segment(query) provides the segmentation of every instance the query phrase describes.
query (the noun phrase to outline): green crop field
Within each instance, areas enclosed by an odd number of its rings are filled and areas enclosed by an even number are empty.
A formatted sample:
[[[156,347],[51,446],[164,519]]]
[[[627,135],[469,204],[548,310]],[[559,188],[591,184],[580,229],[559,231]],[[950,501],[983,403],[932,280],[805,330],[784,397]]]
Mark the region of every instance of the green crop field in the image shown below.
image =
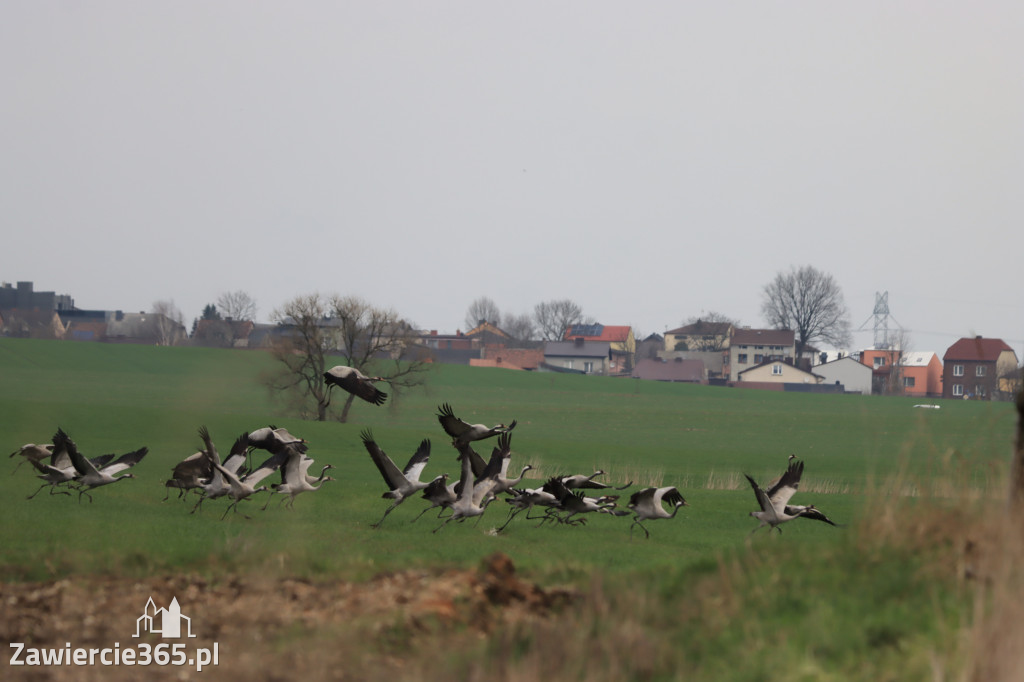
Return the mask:
[[[646,628],[667,619],[687,631],[716,612],[724,619],[719,630],[696,640],[677,631],[653,643],[653,671],[626,669],[618,679],[673,679],[665,672],[699,661],[704,679],[772,679],[771,664],[795,654],[812,666],[796,679],[914,679],[878,674],[891,661],[912,660],[911,671],[929,670],[936,651],[945,667],[968,665],[955,641],[971,601],[950,581],[921,581],[932,565],[933,539],[867,542],[878,532],[879,508],[932,510],[953,506],[965,517],[988,497],[1003,496],[1017,416],[1011,404],[933,400],[941,409],[917,409],[911,398],[813,395],[657,383],[622,379],[447,366],[432,369],[426,385],[380,407],[356,402],[348,423],[303,421],[282,413],[259,379],[273,361],[262,352],[0,339],[0,435],[9,453],[26,442],[47,443],[59,426],[90,456],[148,446],[150,453],[133,471],[137,478],[92,491],[94,502],[44,492],[27,501],[40,485],[29,465],[0,476],[5,509],[0,576],[7,584],[86,575],[132,577],[186,573],[216,579],[239,574],[361,580],[389,571],[473,567],[495,551],[509,555],[522,574],[545,584],[563,584],[586,590],[599,575],[613,595],[626,585],[647,585],[630,599],[607,596],[620,615],[643,604]],[[370,527],[385,511],[384,484],[360,442],[360,431],[370,428],[381,447],[402,466],[424,437],[432,441],[432,455],[423,477],[459,473],[456,453],[434,416],[443,402],[469,422],[518,422],[512,437],[512,471],[531,463],[536,486],[550,475],[606,470],[605,481],[620,486],[676,485],[690,503],[672,520],[647,522],[651,539],[629,535],[630,519],[595,515],[578,528],[515,519],[502,534],[490,532],[506,519],[507,505],[495,502],[482,518],[432,531],[441,523],[432,512],[411,523],[427,503],[415,497],[394,510],[378,531]],[[239,434],[271,423],[308,439],[315,466],[332,463],[335,481],[297,499],[292,512],[275,505],[262,512],[265,494],[240,506],[252,519],[234,513],[221,520],[226,500],[212,500],[198,513],[163,487],[173,465],[199,448],[198,427],[206,425],[223,454]],[[743,472],[765,482],[781,473],[791,452],[807,465],[795,503],[814,503],[844,528],[806,520],[789,523],[782,534],[751,533],[756,503]],[[449,663],[451,674],[464,676],[495,655],[524,662],[546,655],[542,641],[510,634]],[[774,633],[775,620],[830,631],[824,641]],[[745,608],[770,609],[762,624],[730,630]],[[592,636],[623,638],[627,633],[592,624]],[[561,670],[574,679],[593,672],[583,666]],[[748,665],[735,663],[754,637]],[[875,657],[860,678],[859,660]],[[476,448],[487,456],[490,442]]]

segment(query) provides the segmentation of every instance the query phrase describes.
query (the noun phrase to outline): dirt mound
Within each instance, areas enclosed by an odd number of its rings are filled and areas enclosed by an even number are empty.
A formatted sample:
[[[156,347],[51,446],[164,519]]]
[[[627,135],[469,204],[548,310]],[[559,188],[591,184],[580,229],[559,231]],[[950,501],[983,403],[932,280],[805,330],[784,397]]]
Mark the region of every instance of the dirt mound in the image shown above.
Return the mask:
[[[273,580],[252,576],[208,580],[195,576],[162,576],[133,581],[94,576],[70,578],[46,583],[0,584],[0,640],[38,649],[137,647],[142,643],[183,642],[188,649],[218,645],[219,665],[197,674],[192,666],[136,667],[124,665],[90,668],[74,666],[12,666],[7,669],[23,679],[136,679],[167,674],[181,680],[201,674],[204,678],[229,679],[254,674],[260,679],[294,679],[298,668],[327,679],[370,679],[364,673],[401,667],[401,648],[416,646],[419,634],[432,639],[441,631],[484,634],[500,624],[545,617],[576,599],[568,590],[542,588],[519,578],[511,560],[500,552],[485,559],[478,570],[412,571],[383,574],[365,582],[317,581],[289,578]],[[194,638],[188,638],[183,624],[183,639],[171,640],[146,631],[147,602],[152,598],[151,610],[168,609],[175,598]],[[8,647],[8,660],[15,651]]]

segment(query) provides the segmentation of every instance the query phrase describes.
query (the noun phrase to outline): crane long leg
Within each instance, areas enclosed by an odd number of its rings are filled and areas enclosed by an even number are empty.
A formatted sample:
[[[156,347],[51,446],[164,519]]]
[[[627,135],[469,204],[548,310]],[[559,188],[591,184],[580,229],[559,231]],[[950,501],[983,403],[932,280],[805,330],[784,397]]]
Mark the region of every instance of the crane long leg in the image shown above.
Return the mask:
[[[83,494],[87,496],[91,504],[93,501],[91,494],[89,494],[85,488],[83,488],[79,490],[79,498],[78,496],[79,503],[81,502],[81,498]]]
[[[426,512],[431,510],[435,507],[431,506],[429,506],[425,508],[410,521],[410,523],[414,522],[424,515]]]
[[[30,500],[34,498],[42,489],[48,486],[52,486],[52,485],[48,483],[44,483],[36,492],[26,498],[26,499]]]
[[[237,505],[240,500],[233,500],[227,508],[221,518],[222,521],[227,515],[227,513],[233,509],[235,509],[237,514]]]
[[[399,500],[391,505],[385,512],[382,518],[376,523],[370,526],[374,528],[379,528],[389,513],[394,509],[400,504],[401,500]]]
[[[505,523],[499,528],[498,528],[496,532],[502,532],[516,515],[524,509],[512,509]]]
[[[525,517],[527,520],[531,520],[542,519],[546,518],[547,511],[545,511],[545,514],[540,516],[530,516],[530,512],[534,507],[527,507],[527,516]]]
[[[633,531],[633,526],[639,526],[645,533],[645,537],[649,540],[649,531],[640,523],[639,519],[634,519],[633,523],[630,527],[630,538],[632,541]]]
[[[52,495],[70,495],[71,493],[67,491],[57,490],[55,486],[51,484],[49,494]]]

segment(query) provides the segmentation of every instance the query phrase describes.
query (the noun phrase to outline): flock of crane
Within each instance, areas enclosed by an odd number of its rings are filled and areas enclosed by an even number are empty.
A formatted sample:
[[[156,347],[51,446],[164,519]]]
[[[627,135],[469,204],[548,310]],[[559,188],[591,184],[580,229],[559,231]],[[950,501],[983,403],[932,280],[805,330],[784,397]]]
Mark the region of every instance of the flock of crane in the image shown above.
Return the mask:
[[[422,475],[430,457],[431,441],[424,438],[404,468],[399,468],[378,444],[369,428],[360,433],[362,442],[388,488],[382,497],[392,501],[373,527],[379,529],[389,514],[406,500],[418,496],[429,503],[412,521],[435,509],[442,522],[432,532],[438,532],[451,522],[481,517],[492,502],[502,498],[509,506],[506,520],[494,532],[501,532],[521,513],[527,519],[573,526],[586,524],[585,513],[602,513],[617,517],[632,516],[630,539],[638,526],[649,539],[650,534],[643,521],[673,518],[687,502],[675,486],[647,487],[632,493],[625,510],[618,507],[619,494],[611,494],[630,487],[632,483],[616,488],[595,479],[606,473],[600,470],[588,475],[559,475],[548,478],[540,488],[521,487],[525,474],[534,467],[526,463],[515,477],[510,476],[511,434],[517,421],[490,426],[466,423],[447,403],[438,407],[437,419],[457,451],[461,473],[455,481],[446,472],[424,481]],[[272,425],[239,435],[223,460],[205,425],[198,430],[204,447],[173,467],[171,478],[166,481],[167,500],[172,489],[177,489],[179,500],[192,490],[199,495],[190,513],[198,512],[206,500],[224,497],[230,501],[221,518],[260,492],[270,492],[264,511],[277,494],[285,507],[291,507],[299,494],[316,491],[333,477],[325,475],[334,465],[324,464],[317,477],[309,473],[313,463],[305,440]],[[43,483],[28,499],[49,487],[50,495],[71,495],[70,489],[92,501],[91,489],[135,477],[127,470],[139,463],[149,451],[144,447],[116,458],[112,454],[87,459],[62,429],[58,429],[50,444],[27,444],[10,454],[31,463]],[[761,509],[749,513],[760,522],[751,533],[763,527],[780,531],[782,524],[800,517],[837,525],[813,505],[790,505],[803,473],[804,463],[791,454],[786,472],[763,488],[745,473]],[[352,367],[338,366],[323,374],[329,390],[336,386],[372,404],[382,405],[388,396],[373,385],[380,377],[368,377]],[[471,445],[495,437],[497,443],[487,461]],[[264,450],[270,455],[254,469],[248,466],[253,451]],[[264,484],[276,472],[280,482]],[[588,491],[601,491],[599,497],[587,496]]]

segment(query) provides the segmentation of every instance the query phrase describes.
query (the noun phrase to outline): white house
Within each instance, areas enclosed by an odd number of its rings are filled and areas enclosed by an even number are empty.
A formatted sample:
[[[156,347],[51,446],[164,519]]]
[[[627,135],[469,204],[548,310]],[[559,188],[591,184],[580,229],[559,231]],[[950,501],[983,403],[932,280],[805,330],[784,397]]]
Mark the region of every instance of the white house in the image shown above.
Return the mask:
[[[823,377],[799,368],[788,362],[781,360],[768,360],[759,365],[739,372],[738,377],[740,382],[784,383],[789,384],[820,384]]]
[[[872,368],[849,356],[846,356],[815,366],[814,373],[824,378],[821,383],[830,384],[842,384],[847,392],[855,392],[870,395],[872,391]]]
[[[605,375],[609,374],[612,350],[610,342],[586,340],[582,338],[576,338],[571,341],[547,342],[544,348],[544,362],[551,367],[566,370],[588,374]]]

